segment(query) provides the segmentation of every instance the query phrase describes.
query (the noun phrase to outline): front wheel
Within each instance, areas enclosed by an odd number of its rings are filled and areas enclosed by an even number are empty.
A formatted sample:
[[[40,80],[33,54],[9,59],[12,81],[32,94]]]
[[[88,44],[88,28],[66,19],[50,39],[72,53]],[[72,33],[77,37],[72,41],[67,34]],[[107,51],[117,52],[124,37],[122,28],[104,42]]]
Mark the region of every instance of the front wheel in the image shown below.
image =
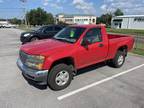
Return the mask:
[[[33,37],[30,39],[30,43],[31,42],[39,40],[39,38],[37,37]]]
[[[57,90],[55,91],[64,89],[67,87],[68,87],[71,82],[72,78],[72,70],[71,66],[69,66],[65,64],[59,64],[55,66],[54,66],[49,73],[48,78],[48,83],[49,87],[53,90]]]
[[[120,51],[118,51],[116,55],[113,59],[108,62],[108,65],[113,66],[111,67],[119,68],[123,65],[125,61],[125,57],[126,57],[124,52]]]

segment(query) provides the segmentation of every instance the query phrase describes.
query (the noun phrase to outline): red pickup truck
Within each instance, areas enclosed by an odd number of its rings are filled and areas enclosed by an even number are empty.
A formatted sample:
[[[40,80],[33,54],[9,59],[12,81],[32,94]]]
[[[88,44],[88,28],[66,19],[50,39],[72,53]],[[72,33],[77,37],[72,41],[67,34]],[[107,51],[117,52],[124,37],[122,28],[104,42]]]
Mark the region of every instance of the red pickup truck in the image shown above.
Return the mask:
[[[106,31],[105,26],[101,25],[74,25],[65,28],[62,30],[51,39],[43,40],[26,44],[21,46],[20,50],[20,54],[19,58],[17,62],[19,68],[21,69],[24,76],[29,79],[40,85],[48,85],[51,89],[56,90],[60,90],[65,88],[70,84],[73,77],[77,72],[78,69],[86,67],[100,62],[107,61],[108,64],[114,67],[118,68],[122,66],[125,60],[126,55],[127,57],[127,52],[133,48],[134,40],[134,38],[126,35],[107,34]]]

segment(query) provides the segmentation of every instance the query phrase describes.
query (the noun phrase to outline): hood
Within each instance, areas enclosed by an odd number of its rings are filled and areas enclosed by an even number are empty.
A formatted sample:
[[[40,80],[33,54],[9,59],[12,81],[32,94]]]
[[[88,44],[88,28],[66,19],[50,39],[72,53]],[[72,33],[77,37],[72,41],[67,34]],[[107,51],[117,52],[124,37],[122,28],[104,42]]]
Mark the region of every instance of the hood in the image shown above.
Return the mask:
[[[66,47],[71,46],[72,46],[72,44],[64,42],[58,41],[59,40],[49,39],[44,39],[46,40],[42,40],[28,43],[29,44],[25,44],[21,46],[21,50],[28,54],[35,55],[42,55],[51,54],[55,52],[57,52],[61,50],[64,50]]]
[[[36,34],[38,32],[34,31],[27,31],[29,32],[24,32],[20,34],[23,35],[28,33],[32,34]]]

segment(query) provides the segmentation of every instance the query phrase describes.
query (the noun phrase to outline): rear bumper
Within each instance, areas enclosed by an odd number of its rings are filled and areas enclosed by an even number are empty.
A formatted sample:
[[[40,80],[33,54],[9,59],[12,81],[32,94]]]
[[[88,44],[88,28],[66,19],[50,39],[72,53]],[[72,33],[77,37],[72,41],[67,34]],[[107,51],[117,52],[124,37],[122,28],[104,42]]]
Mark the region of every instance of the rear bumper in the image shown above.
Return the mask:
[[[19,58],[17,61],[17,64],[19,68],[22,72],[22,73],[24,76],[25,77],[29,80],[31,80],[39,85],[47,85],[47,82],[48,70],[35,70],[28,67],[24,65],[23,64]]]

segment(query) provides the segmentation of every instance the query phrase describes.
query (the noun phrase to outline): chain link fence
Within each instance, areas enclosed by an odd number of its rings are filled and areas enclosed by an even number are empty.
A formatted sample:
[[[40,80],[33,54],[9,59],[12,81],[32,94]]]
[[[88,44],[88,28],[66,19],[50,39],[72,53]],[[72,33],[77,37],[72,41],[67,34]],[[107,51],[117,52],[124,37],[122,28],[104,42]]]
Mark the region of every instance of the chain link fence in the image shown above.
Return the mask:
[[[144,50],[144,36],[142,36],[138,35],[134,37],[135,39],[135,44],[134,48],[137,49]]]
[[[138,34],[134,36],[135,39],[135,43],[133,52],[141,55],[144,55],[144,36]]]

